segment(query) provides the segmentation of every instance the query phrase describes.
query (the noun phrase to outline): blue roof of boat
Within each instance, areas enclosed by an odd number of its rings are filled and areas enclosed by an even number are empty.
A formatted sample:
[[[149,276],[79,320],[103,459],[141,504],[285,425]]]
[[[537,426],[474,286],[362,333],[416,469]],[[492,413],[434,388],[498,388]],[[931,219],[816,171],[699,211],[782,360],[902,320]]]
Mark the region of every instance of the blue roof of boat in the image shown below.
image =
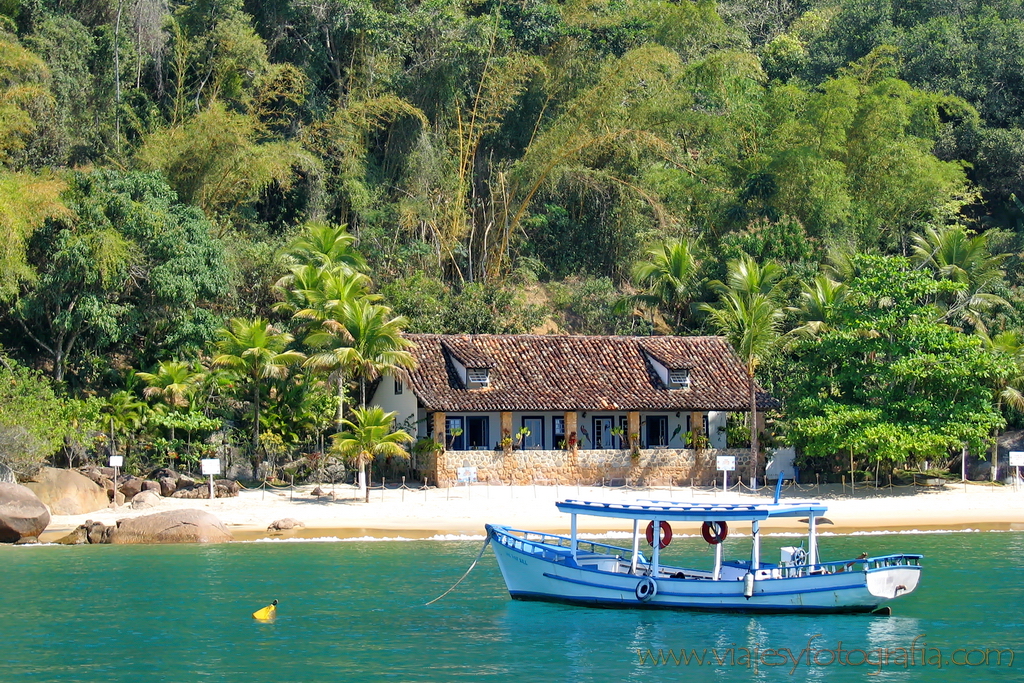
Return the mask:
[[[791,503],[701,503],[648,500],[625,503],[619,503],[573,500],[556,502],[558,510],[564,513],[632,519],[657,519],[669,521],[752,521],[778,517],[819,516],[828,509],[824,504],[816,502]]]

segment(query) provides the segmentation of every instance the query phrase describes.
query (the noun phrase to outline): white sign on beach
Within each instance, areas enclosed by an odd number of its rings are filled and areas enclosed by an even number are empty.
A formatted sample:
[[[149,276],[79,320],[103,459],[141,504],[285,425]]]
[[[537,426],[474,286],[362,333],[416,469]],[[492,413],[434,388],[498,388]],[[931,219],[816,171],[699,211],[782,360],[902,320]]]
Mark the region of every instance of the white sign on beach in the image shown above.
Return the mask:
[[[457,470],[457,478],[460,483],[469,483],[477,481],[477,467],[459,467]]]
[[[216,458],[210,459],[201,459],[201,473],[204,475],[215,475],[221,473],[221,465],[220,460]]]
[[[717,456],[716,461],[717,470],[722,471],[735,471],[736,467],[736,460],[735,456]]]
[[[1024,466],[1024,451],[1010,451],[1008,455],[1009,455],[1009,466]]]
[[[123,456],[117,455],[111,455],[109,461],[109,467],[123,467]]]

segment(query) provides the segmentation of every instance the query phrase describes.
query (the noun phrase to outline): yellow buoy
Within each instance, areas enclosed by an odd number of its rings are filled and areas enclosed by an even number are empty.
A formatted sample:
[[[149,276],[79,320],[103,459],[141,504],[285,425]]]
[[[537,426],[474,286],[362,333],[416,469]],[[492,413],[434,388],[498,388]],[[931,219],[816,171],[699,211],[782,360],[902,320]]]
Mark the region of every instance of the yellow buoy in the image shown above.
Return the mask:
[[[257,611],[252,614],[253,618],[260,621],[269,621],[274,619],[276,615],[276,605],[278,604],[278,600],[274,599],[271,604]]]

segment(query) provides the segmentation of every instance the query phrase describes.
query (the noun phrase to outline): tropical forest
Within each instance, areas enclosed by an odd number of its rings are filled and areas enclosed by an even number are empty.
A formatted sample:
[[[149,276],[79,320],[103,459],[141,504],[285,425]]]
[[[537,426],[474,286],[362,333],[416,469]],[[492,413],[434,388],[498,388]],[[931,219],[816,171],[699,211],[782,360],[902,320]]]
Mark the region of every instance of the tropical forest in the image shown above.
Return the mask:
[[[230,446],[258,472],[301,460],[307,473],[366,452],[364,440],[394,444],[373,462],[375,478],[400,465],[390,415],[367,404],[377,379],[413,366],[404,333],[651,335],[725,335],[754,379],[780,402],[759,441],[797,446],[802,470],[818,473],[961,469],[961,459],[990,463],[998,435],[1024,421],[1024,6],[1017,0],[81,0],[0,0],[0,463],[19,476],[46,462],[67,468],[120,454],[129,473],[168,465],[186,469]],[[750,432],[737,414],[729,444],[749,445]]]

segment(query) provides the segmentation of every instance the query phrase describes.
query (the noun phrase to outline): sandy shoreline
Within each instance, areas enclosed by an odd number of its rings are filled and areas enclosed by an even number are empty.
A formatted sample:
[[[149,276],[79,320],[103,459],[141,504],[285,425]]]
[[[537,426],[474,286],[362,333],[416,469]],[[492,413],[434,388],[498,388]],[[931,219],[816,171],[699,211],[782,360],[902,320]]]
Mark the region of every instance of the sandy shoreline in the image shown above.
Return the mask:
[[[541,531],[565,532],[570,518],[557,512],[554,501],[570,498],[617,502],[647,499],[705,502],[769,501],[770,492],[758,495],[684,488],[615,489],[604,487],[531,486],[476,486],[447,489],[372,489],[369,503],[363,503],[352,486],[322,486],[330,495],[318,499],[310,494],[313,484],[284,490],[245,490],[236,498],[206,500],[162,499],[158,507],[139,511],[126,506],[73,516],[54,516],[41,541],[54,541],[88,519],[113,525],[118,519],[176,508],[205,509],[224,522],[238,541],[274,537],[266,528],[273,521],[290,517],[304,522],[307,528],[275,536],[307,538],[325,537],[424,538],[439,536],[483,535],[485,522]],[[783,500],[818,500],[829,506],[827,516],[834,524],[820,529],[838,533],[878,530],[1024,530],[1024,489],[973,484],[931,489],[907,487],[850,491],[837,485],[785,490]],[[629,521],[580,517],[581,532],[629,531]],[[764,531],[796,531],[806,527],[794,520],[761,525]],[[677,529],[677,533],[697,533],[695,529]]]

